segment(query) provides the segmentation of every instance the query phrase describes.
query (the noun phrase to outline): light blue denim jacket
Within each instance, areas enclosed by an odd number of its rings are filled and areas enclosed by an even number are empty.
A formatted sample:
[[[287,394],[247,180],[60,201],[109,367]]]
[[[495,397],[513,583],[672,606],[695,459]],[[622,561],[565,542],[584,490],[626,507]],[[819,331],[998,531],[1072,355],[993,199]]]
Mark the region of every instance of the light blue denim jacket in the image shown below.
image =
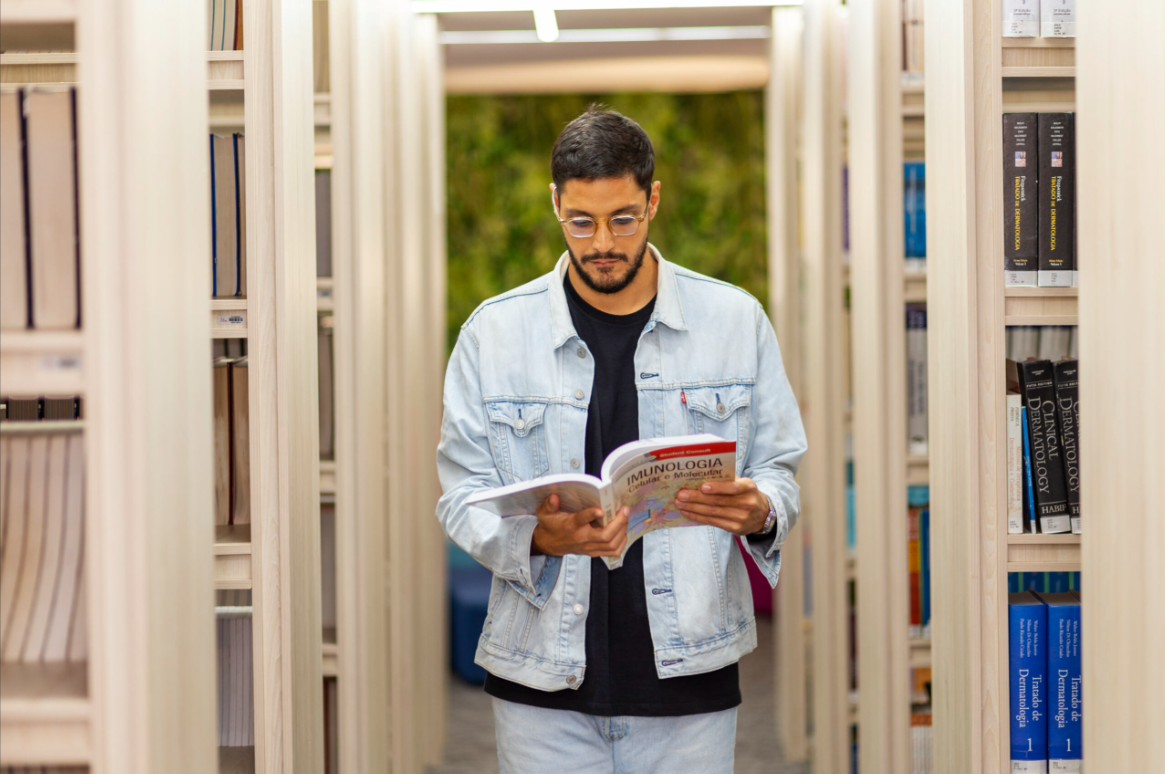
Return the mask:
[[[545,475],[585,470],[585,430],[595,368],[592,356],[574,329],[562,284],[569,257],[563,256],[552,273],[483,303],[464,324],[447,368],[438,468],[443,491],[436,514],[448,537],[494,574],[487,617],[474,660],[492,674],[540,690],[578,689],[586,675],[585,626],[589,603],[591,558],[530,556],[535,515],[502,518],[464,502],[479,491]],[[654,311],[639,339],[635,357],[640,439],[708,432],[738,442],[737,475],[752,478],[771,501],[779,517],[772,538],[744,541],[772,587],[778,582],[780,549],[799,513],[799,488],[793,479],[807,442],[772,327],[761,305],[743,290],[669,263],[652,247],[658,261],[658,290]],[[744,562],[731,533],[709,526],[658,530],[644,536],[644,588],[658,675],[663,678],[709,672],[730,664],[757,647],[751,588]]]

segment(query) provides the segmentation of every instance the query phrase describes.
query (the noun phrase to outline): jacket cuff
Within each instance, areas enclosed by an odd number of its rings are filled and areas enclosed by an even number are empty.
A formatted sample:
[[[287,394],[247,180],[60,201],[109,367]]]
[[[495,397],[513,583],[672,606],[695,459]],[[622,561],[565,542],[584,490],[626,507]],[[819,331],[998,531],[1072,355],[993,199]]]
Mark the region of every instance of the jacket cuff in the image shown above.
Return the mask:
[[[509,579],[508,582],[516,591],[539,609],[544,607],[556,583],[562,561],[562,557],[539,555],[531,556],[533,531],[537,524],[537,517],[529,515],[512,517],[506,519],[518,522],[513,528],[510,538],[510,559],[517,572],[518,580]]]
[[[779,573],[780,561],[780,550],[789,532],[789,521],[784,501],[776,492],[771,492],[768,487],[758,483],[758,489],[767,496],[776,514],[776,522],[772,532],[764,535],[746,535],[746,546],[757,562],[758,567],[772,586],[775,587]]]

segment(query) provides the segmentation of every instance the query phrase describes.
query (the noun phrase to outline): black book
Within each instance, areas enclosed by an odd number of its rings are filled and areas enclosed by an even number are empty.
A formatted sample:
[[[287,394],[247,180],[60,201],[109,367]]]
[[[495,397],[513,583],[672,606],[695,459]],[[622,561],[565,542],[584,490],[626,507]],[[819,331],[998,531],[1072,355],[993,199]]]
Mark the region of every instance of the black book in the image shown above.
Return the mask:
[[[1039,213],[1039,253],[1038,286],[1043,287],[1072,287],[1075,283],[1075,214],[1076,170],[1074,120],[1074,113],[1039,113],[1038,117],[1039,175],[1040,182]]]
[[[1057,410],[1052,362],[1045,360],[1034,360],[1019,365],[1019,375],[1023,400],[1028,414],[1030,458],[1037,519],[1041,533],[1048,534],[1070,532],[1070,525],[1062,453],[1058,431]]]
[[[1003,118],[1003,176],[1005,284],[1009,286],[1036,286],[1039,254],[1039,181],[1037,113],[1004,113]]]
[[[1063,463],[1071,530],[1075,534],[1081,534],[1079,444],[1078,361],[1074,359],[1058,361],[1053,367],[1061,444],[1063,455]]]

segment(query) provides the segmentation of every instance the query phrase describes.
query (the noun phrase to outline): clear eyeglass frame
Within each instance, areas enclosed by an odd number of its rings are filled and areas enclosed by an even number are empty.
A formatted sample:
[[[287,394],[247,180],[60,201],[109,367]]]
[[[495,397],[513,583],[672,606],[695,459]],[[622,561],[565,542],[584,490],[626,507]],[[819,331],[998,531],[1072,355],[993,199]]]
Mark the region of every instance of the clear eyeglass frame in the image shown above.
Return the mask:
[[[575,217],[566,219],[557,218],[571,236],[577,238],[589,238],[595,235],[600,224],[606,223],[613,236],[622,237],[633,236],[637,231],[640,223],[648,218],[646,213],[640,216],[628,215],[620,215],[607,218]]]

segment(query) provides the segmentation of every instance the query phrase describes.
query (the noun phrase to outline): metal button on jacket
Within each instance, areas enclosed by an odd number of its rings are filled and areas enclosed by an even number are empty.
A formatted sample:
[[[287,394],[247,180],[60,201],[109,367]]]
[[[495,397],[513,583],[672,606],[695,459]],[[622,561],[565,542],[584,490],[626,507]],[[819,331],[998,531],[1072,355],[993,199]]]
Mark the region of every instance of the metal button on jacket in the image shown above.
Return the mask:
[[[568,685],[574,685],[577,681],[577,677],[574,675],[569,675],[566,681]]]
[[[717,411],[721,414],[725,413],[726,409],[725,405],[723,403],[719,403],[717,406]]]
[[[526,422],[522,419],[517,419],[514,425],[515,429],[520,431],[524,429]]]
[[[581,389],[577,389],[574,394],[574,397],[578,400],[582,400],[585,396],[585,392]]]
[[[580,466],[580,462],[578,458],[572,458],[570,462],[571,467],[576,469]]]
[[[577,349],[577,354],[579,358],[585,358],[586,354],[586,350],[581,347]]]
[[[573,611],[575,615],[582,615],[585,609],[582,604],[574,604]]]

